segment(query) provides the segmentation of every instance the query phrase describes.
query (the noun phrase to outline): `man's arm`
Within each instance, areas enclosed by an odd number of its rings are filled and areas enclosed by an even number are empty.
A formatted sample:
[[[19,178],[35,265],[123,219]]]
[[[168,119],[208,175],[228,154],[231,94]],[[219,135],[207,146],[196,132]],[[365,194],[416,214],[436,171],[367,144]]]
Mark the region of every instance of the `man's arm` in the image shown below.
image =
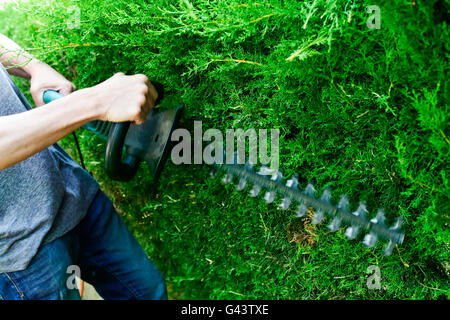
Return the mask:
[[[145,75],[139,75],[127,76],[119,72],[109,79],[93,87],[80,90],[66,96],[41,107],[22,113],[8,116],[0,117],[0,171],[16,164],[41,151],[88,122],[94,120],[100,120],[116,122],[129,121],[139,124],[144,122],[157,97],[157,93]],[[64,78],[47,65],[35,60],[30,65],[25,62],[34,60],[12,41],[3,36],[0,40],[0,45],[4,47],[0,52],[0,62],[10,65],[19,66],[14,72],[14,74],[31,78],[33,87],[33,79],[39,84],[35,86],[35,93],[41,101],[44,90],[55,89],[55,82],[64,84]]]

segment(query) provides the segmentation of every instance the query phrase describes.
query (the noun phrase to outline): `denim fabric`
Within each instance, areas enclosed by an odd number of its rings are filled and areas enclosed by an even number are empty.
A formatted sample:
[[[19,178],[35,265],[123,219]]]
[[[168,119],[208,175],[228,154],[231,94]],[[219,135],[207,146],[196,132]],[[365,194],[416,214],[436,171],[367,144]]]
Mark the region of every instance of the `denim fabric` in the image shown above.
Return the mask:
[[[136,239],[131,234],[114,208],[111,201],[99,190],[86,215],[77,226],[62,237],[41,247],[27,269],[20,271],[0,274],[0,299],[10,300],[23,299],[80,299],[78,289],[69,289],[67,284],[69,277],[73,277],[73,271],[67,268],[72,265],[77,265],[81,272],[81,278],[94,286],[99,294],[105,299],[167,299],[166,287],[162,275],[148,258]]]

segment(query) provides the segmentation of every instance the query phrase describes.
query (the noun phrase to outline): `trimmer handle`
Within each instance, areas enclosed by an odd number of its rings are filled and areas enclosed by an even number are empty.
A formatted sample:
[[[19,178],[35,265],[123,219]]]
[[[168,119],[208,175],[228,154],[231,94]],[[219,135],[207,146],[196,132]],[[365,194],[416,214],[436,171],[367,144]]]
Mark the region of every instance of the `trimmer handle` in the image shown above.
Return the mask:
[[[139,166],[141,159],[135,155],[127,153],[125,160],[122,163],[122,155],[126,136],[131,123],[129,122],[122,122],[120,123],[111,123],[106,146],[105,157],[105,169],[109,177],[115,180],[128,181],[134,177]],[[46,90],[43,95],[43,100],[45,104],[61,98],[65,96],[54,90]],[[164,88],[160,83],[152,82],[153,85],[158,93],[158,98],[155,102],[155,106],[159,104],[164,95]]]

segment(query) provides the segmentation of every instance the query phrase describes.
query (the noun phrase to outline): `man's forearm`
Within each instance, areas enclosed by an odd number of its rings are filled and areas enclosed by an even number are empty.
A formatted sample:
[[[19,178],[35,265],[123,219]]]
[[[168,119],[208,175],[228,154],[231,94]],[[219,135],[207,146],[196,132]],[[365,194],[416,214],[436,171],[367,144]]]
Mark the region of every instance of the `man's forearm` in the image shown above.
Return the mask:
[[[0,63],[7,67],[9,73],[21,77],[26,78],[30,78],[32,73],[32,69],[36,67],[40,62],[29,54],[16,43],[7,37],[0,33]]]
[[[37,108],[30,111],[8,116],[0,117],[0,171],[22,161],[55,143],[73,131],[90,121],[100,117],[95,104],[96,100],[89,91],[89,89],[85,89],[76,92],[68,96],[50,103],[40,108]]]

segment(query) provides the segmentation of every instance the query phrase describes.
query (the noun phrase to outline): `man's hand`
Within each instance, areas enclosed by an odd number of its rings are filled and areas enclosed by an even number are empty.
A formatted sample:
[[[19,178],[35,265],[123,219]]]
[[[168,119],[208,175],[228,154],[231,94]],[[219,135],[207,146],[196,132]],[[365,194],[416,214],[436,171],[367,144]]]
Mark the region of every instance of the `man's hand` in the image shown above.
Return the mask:
[[[100,120],[115,122],[119,122],[130,121],[136,124],[140,124],[144,123],[148,114],[158,97],[158,93],[145,75],[139,74],[128,76],[121,73],[117,73],[112,77],[105,81],[93,87],[86,89],[91,91],[94,95],[95,102]]]
[[[31,78],[31,84],[30,91],[34,101],[37,107],[44,105],[43,97],[43,93],[48,90],[54,90],[59,92],[64,95],[68,95],[76,89],[75,85],[68,80],[54,69],[48,65],[42,62],[35,60],[33,60],[30,64],[26,66],[27,71]]]

